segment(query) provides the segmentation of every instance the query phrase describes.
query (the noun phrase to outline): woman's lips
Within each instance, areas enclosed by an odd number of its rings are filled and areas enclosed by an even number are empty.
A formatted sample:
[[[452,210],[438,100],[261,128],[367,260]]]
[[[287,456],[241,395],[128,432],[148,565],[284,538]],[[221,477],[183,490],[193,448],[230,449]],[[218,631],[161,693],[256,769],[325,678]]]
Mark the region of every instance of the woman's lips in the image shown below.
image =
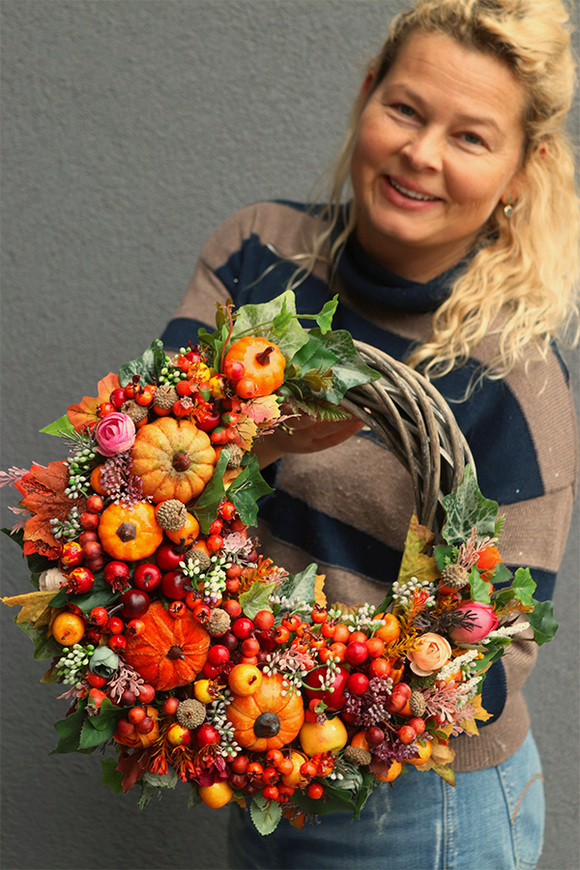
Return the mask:
[[[413,200],[426,202],[439,200],[439,198],[417,186],[392,176],[386,176],[388,181],[396,191]]]
[[[441,198],[437,197],[422,189],[417,189],[417,185],[407,186],[402,180],[392,176],[386,175],[382,175],[379,182],[381,194],[387,202],[403,210],[415,212],[429,211],[442,201]]]

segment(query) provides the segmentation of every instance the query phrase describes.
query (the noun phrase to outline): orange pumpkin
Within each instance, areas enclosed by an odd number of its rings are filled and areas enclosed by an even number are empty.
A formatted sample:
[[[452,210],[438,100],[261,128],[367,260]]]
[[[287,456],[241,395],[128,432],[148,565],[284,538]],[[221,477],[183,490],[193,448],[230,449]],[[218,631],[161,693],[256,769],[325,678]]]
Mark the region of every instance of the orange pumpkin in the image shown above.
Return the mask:
[[[131,453],[132,463],[131,472],[141,480],[144,495],[151,496],[156,503],[174,498],[186,504],[201,493],[213,474],[216,456],[208,435],[189,420],[161,417],[139,430]]]
[[[271,676],[264,675],[259,689],[251,695],[233,695],[233,701],[227,706],[227,717],[234,727],[234,738],[243,748],[257,752],[264,752],[287,745],[296,737],[304,722],[304,710],[302,697],[299,693],[287,691],[283,696],[283,675],[278,674]]]
[[[195,620],[189,610],[182,617],[172,617],[159,601],[152,603],[144,615],[139,618],[146,624],[144,630],[140,635],[129,638],[123,655],[125,662],[139,673],[145,681],[159,691],[168,691],[177,687],[186,685],[193,681],[205,664],[210,643],[210,637],[207,631]]]
[[[237,380],[236,391],[241,398],[251,398],[269,395],[281,386],[283,382],[286,362],[285,358],[277,346],[263,337],[248,336],[235,341],[226,355],[224,362],[224,373],[229,377],[233,377]],[[236,370],[234,364],[242,364],[242,377],[236,378],[234,373]]]
[[[133,561],[149,557],[155,552],[163,540],[163,531],[156,519],[153,506],[145,502],[138,502],[129,507],[119,504],[111,504],[102,513],[97,531],[104,550],[115,559]]]

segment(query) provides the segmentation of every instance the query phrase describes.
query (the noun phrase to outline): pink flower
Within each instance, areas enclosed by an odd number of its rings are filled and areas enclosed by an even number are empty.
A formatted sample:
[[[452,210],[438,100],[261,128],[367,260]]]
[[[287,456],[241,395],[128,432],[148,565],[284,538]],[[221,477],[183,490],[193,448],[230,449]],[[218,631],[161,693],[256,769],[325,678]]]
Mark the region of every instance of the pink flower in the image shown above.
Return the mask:
[[[467,601],[455,608],[457,612],[469,614],[471,627],[466,626],[453,629],[450,633],[451,638],[457,643],[464,644],[476,644],[497,628],[498,622],[497,616],[490,605],[481,602],[471,601]]]
[[[136,430],[133,420],[125,414],[118,412],[112,412],[104,417],[98,424],[95,431],[100,453],[106,456],[112,456],[127,451],[133,446],[136,435]]]
[[[438,670],[448,661],[451,656],[451,647],[448,641],[443,637],[435,633],[426,633],[419,637],[417,648],[412,652],[407,652],[407,657],[411,663],[411,670],[416,674],[420,676],[428,676]]]

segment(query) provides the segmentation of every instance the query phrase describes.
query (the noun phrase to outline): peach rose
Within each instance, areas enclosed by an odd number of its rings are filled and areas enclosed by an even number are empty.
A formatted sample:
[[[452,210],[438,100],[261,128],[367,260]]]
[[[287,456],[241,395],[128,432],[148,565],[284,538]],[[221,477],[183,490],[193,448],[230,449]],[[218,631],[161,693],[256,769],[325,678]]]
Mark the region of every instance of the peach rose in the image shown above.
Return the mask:
[[[109,457],[127,451],[133,446],[136,436],[136,431],[134,421],[127,415],[120,412],[112,412],[104,417],[97,426],[95,431],[99,452],[105,456]]]
[[[451,657],[451,647],[448,641],[443,637],[435,633],[426,633],[419,637],[418,644],[415,651],[407,653],[407,657],[411,663],[411,670],[419,676],[428,676],[440,669]]]

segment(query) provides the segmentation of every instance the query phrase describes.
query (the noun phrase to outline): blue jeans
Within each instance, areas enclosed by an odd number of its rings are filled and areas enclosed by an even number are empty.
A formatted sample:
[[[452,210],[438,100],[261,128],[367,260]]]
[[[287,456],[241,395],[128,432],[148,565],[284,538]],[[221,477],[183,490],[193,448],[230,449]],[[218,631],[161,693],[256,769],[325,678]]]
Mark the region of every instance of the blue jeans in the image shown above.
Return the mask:
[[[263,837],[257,833],[247,813],[233,805],[229,836],[229,868],[251,869],[334,870],[398,870],[533,870],[541,853],[544,824],[544,797],[541,764],[531,732],[519,750],[500,766],[469,773],[458,773],[456,787],[451,787],[433,772],[420,772],[413,768],[390,785],[384,783],[371,796],[359,820],[351,821],[350,814],[338,813],[321,817],[320,823],[297,832],[284,818],[273,834]]]

